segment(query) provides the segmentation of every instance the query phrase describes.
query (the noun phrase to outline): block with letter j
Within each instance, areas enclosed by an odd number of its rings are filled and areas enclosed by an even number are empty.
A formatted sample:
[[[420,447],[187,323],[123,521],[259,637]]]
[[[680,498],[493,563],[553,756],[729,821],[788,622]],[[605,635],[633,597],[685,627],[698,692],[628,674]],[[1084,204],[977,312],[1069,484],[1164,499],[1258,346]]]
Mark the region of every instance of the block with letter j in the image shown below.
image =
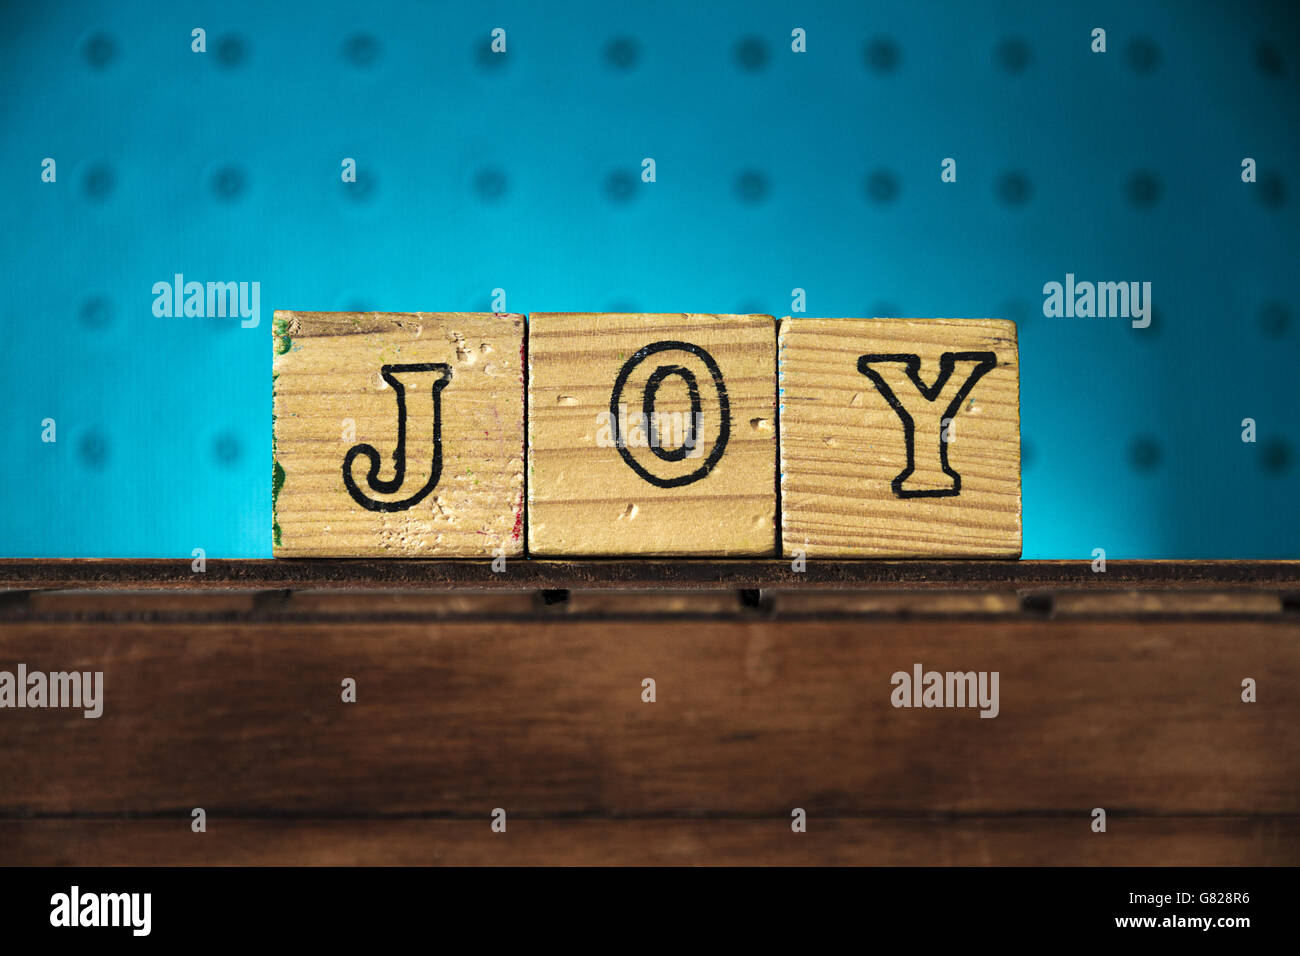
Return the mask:
[[[489,558],[523,554],[524,454],[523,316],[479,313],[341,313],[276,311],[274,323],[273,398],[273,549],[276,556],[360,556]]]

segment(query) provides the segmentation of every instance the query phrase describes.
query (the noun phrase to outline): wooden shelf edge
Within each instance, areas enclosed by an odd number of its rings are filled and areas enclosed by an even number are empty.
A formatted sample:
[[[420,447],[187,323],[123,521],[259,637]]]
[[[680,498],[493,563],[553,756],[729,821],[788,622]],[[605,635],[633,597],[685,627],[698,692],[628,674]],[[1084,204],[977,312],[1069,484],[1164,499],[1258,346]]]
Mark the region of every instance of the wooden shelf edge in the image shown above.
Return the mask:
[[[528,559],[508,561],[505,573],[493,573],[490,561],[379,559],[291,559],[207,560],[205,572],[192,572],[190,559],[0,559],[0,590],[301,590],[305,589],[394,590],[524,589],[557,590],[605,588],[648,589],[784,589],[829,588],[891,590],[1009,590],[1021,593],[1112,590],[1190,590],[1300,592],[1300,561],[1110,561],[1104,573],[1093,573],[1090,561],[921,560],[911,561],[808,561],[805,572],[795,573],[786,560],[560,560]]]

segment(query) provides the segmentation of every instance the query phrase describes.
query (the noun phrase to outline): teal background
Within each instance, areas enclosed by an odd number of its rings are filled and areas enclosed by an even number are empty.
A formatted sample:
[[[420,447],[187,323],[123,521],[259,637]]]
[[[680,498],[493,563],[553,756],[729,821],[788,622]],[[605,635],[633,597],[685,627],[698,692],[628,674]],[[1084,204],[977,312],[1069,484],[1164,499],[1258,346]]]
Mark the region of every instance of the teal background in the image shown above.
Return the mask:
[[[6,3],[0,16],[0,166],[6,225],[0,232],[0,423],[9,455],[0,477],[0,553],[9,556],[163,556],[258,557],[270,555],[270,342],[272,309],[488,310],[493,287],[506,289],[508,310],[789,311],[792,288],[807,289],[808,315],[998,316],[1017,321],[1021,341],[1025,556],[1080,558],[1103,546],[1110,557],[1297,557],[1297,219],[1294,175],[1300,114],[1295,3],[690,3],[110,3],[98,2]],[[1042,286],[1070,272],[1082,279],[1152,281],[1156,316],[1144,331],[1121,319],[1045,319]],[[155,319],[151,286],[179,272],[199,281],[260,281],[262,313],[258,329],[227,319]],[[493,27],[507,29],[508,53],[486,51]],[[359,182],[340,183],[342,157],[358,160]],[[957,183],[939,182],[943,157],[958,160]],[[1257,159],[1259,182],[1240,181],[1244,156]],[[808,53],[790,52],[792,28],[806,29]],[[206,28],[208,52],[191,53],[192,28]],[[1095,26],[1107,29],[1107,53],[1089,51]],[[645,156],[656,158],[658,182],[639,181]],[[1244,417],[1257,420],[1258,443],[1240,441]],[[41,182],[42,158],[57,160],[57,183]],[[57,443],[40,441],[44,418],[57,420]]]

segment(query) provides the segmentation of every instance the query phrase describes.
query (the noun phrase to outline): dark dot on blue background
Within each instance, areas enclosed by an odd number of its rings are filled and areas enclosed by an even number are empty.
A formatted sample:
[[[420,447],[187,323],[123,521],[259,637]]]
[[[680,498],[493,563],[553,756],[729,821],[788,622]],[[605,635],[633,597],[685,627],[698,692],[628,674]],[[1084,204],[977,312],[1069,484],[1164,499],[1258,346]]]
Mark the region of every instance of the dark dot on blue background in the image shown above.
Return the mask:
[[[764,69],[767,64],[769,56],[766,44],[758,37],[751,36],[744,38],[738,42],[735,48],[735,58],[738,66],[747,72],[756,72]]]
[[[1149,325],[1143,328],[1133,328],[1130,323],[1129,327],[1140,341],[1154,342],[1162,334],[1165,323],[1164,313],[1161,307],[1145,303],[1148,308]]]
[[[1259,200],[1266,208],[1275,209],[1285,204],[1286,196],[1286,189],[1284,180],[1276,172],[1267,172],[1259,177],[1256,189]]]
[[[1003,173],[999,176],[995,188],[995,192],[999,201],[1005,205],[1015,207],[1024,205],[1032,198],[1033,186],[1027,175],[1019,171],[1011,170]]]
[[[623,313],[636,314],[640,311],[636,303],[629,299],[616,299],[607,306],[606,311],[613,313]]]
[[[902,309],[895,303],[884,301],[878,301],[868,309],[868,316],[874,318],[897,318],[902,317]]]
[[[630,173],[624,170],[614,170],[607,175],[604,185],[604,193],[611,202],[624,203],[634,198],[636,190],[636,180]]]
[[[1027,69],[1032,60],[1032,52],[1027,42],[1019,37],[1008,37],[1001,40],[995,49],[995,58],[998,65],[1003,71],[1013,75],[1022,73]]]
[[[242,448],[239,438],[234,432],[226,431],[215,436],[212,445],[213,455],[218,464],[223,467],[232,467],[238,462],[242,454]]]
[[[358,165],[355,171],[356,177],[355,182],[346,182],[340,179],[340,185],[348,199],[359,204],[366,203],[374,198],[378,189],[377,175],[369,165],[364,166]]]
[[[233,316],[219,316],[214,314],[206,316],[202,320],[204,331],[225,333],[232,330],[241,328],[241,319],[237,314]]]
[[[1292,451],[1288,443],[1283,439],[1275,438],[1262,443],[1260,451],[1260,460],[1261,466],[1266,473],[1274,476],[1284,474],[1290,470],[1293,458]]]
[[[214,196],[222,202],[235,202],[245,193],[247,186],[247,177],[243,170],[235,165],[225,165],[220,167],[212,174],[211,185]]]
[[[898,197],[901,187],[897,176],[888,170],[876,170],[868,174],[865,183],[865,190],[868,197],[874,202],[884,204],[892,202]]]
[[[480,169],[475,173],[473,185],[474,191],[479,200],[486,203],[495,203],[504,197],[508,189],[508,181],[504,172],[494,167],[485,167]]]
[[[898,45],[892,38],[880,36],[866,42],[863,53],[866,66],[871,72],[881,75],[893,73],[899,66],[901,59],[901,51]]]
[[[736,308],[736,314],[740,315],[763,314],[772,314],[760,304],[756,298],[751,298],[739,304]]]
[[[1152,436],[1140,436],[1133,439],[1130,443],[1128,451],[1128,458],[1131,467],[1138,472],[1147,473],[1154,471],[1160,464],[1162,457],[1162,451],[1160,445]]]
[[[105,296],[93,296],[83,301],[78,310],[78,319],[85,328],[93,330],[101,330],[109,326],[112,319],[112,307],[110,302]]]
[[[357,33],[350,36],[344,41],[343,50],[344,59],[356,67],[362,69],[370,68],[378,61],[380,54],[380,43],[374,36],[364,33]]]
[[[1290,324],[1289,309],[1283,303],[1275,301],[1265,302],[1260,308],[1258,319],[1259,325],[1263,334],[1271,338],[1281,338],[1286,332]]]
[[[1022,470],[1032,467],[1036,459],[1036,447],[1033,442],[1022,437],[1020,450],[1021,458],[1021,466]]]
[[[115,185],[115,174],[110,166],[101,163],[93,165],[86,170],[83,179],[83,189],[88,199],[98,202],[106,200],[113,192]]]
[[[101,32],[97,32],[88,37],[82,47],[82,54],[87,64],[95,70],[105,70],[116,57],[117,51],[116,43],[110,35]]]
[[[248,56],[248,46],[245,40],[238,35],[229,34],[219,37],[215,45],[214,52],[218,63],[222,68],[232,69],[241,66],[246,60]]]
[[[1285,64],[1281,54],[1276,47],[1267,42],[1261,42],[1255,47],[1254,60],[1256,68],[1262,73],[1271,77],[1279,77],[1285,73]]]
[[[635,38],[628,36],[619,36],[610,39],[605,46],[604,55],[605,62],[608,67],[615,70],[624,71],[633,69],[637,64],[639,57],[639,45]]]
[[[768,191],[768,184],[765,176],[757,170],[744,170],[735,179],[735,192],[740,201],[747,204],[756,204],[761,202],[766,198]]]
[[[352,298],[345,303],[344,310],[351,312],[358,312],[362,313],[374,311],[372,303],[369,300],[360,298]],[[487,311],[486,309],[476,311]]]
[[[97,430],[90,430],[80,436],[77,443],[77,454],[83,465],[89,468],[98,470],[104,467],[108,461],[110,450],[107,438]]]
[[[503,70],[508,64],[508,52],[497,53],[492,50],[492,41],[490,36],[475,43],[475,54],[478,65],[481,70],[494,72]]]
[[[1155,173],[1143,169],[1132,174],[1126,185],[1126,193],[1129,203],[1138,208],[1149,208],[1155,205],[1159,200],[1163,191],[1162,183]]]
[[[1161,51],[1154,41],[1145,37],[1138,37],[1129,42],[1126,53],[1129,65],[1138,74],[1148,74],[1154,71],[1159,65],[1161,61]]]

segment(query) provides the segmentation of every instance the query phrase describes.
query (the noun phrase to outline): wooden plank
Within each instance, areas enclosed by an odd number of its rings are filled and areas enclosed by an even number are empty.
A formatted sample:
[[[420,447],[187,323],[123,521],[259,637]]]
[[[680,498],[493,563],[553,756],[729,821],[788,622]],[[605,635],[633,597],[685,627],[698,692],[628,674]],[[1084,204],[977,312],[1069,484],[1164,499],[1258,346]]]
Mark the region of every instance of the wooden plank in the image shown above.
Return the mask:
[[[778,590],[765,593],[777,615],[847,615],[870,614],[959,615],[1002,615],[1019,614],[1023,609],[1019,597],[1013,592],[985,591],[947,592],[869,591],[810,589],[806,590]]]
[[[449,618],[468,617],[528,617],[538,612],[540,604],[538,591],[480,591],[460,590],[445,592],[414,591],[366,592],[323,590],[319,591],[297,591],[287,594],[283,609],[285,614],[327,617],[350,616],[373,619],[393,619],[401,617]]]
[[[491,557],[523,554],[523,316],[480,313],[337,313],[275,312],[274,381],[273,544],[275,555],[288,557],[349,556]]]
[[[787,556],[801,552],[812,558],[867,557],[1018,557],[1021,550],[1018,356],[1015,323],[1002,320],[786,318],[780,323],[779,358],[782,542]]]
[[[0,604],[0,622],[22,620],[182,622],[218,622],[283,620],[346,619],[380,622],[387,620],[435,620],[452,618],[515,619],[532,617],[545,609],[544,592],[535,590],[463,589],[445,591],[321,590],[204,590],[46,591],[18,592]]]
[[[387,591],[358,589],[246,591],[44,591],[12,593],[0,603],[0,621],[201,621],[420,620],[464,619],[523,620],[566,615],[649,619],[669,617],[777,617],[1011,615],[1036,618],[1077,616],[1142,618],[1150,616],[1237,619],[1286,614],[1282,594],[1264,591],[1110,591],[1060,592],[1023,598],[1014,591],[861,590],[857,589],[670,589],[636,590],[604,588],[552,590],[461,589],[450,591]]]
[[[241,614],[254,611],[259,605],[259,592],[230,590],[198,592],[192,591],[142,591],[65,590],[61,591],[38,591],[24,596],[25,612],[37,615],[152,615],[182,613],[192,616],[202,615]]]
[[[562,819],[509,816],[505,833],[490,833],[486,814],[471,819],[317,820],[209,817],[207,833],[190,833],[188,813],[173,819],[73,819],[0,820],[0,865],[23,866],[232,866],[717,865],[1002,866],[1251,866],[1300,864],[1300,821],[1293,817],[1157,817],[1111,814],[1106,834],[1091,833],[1087,813],[1051,817],[809,818],[807,833],[792,833],[787,815],[763,819]]]
[[[1262,592],[1199,592],[1154,590],[1150,591],[1092,592],[1062,592],[1053,596],[1053,613],[1057,615],[1171,615],[1228,616],[1281,614],[1284,608],[1279,594]]]
[[[734,616],[744,612],[739,592],[732,590],[689,591],[645,590],[630,591],[626,590],[593,589],[570,591],[565,606],[566,612],[571,615],[614,616],[627,617],[698,616]]]
[[[771,316],[748,315],[532,313],[529,318],[529,419],[528,548],[536,555],[774,555],[776,550],[775,326]]]
[[[415,813],[480,815],[499,805],[534,814],[679,814],[781,815],[800,805],[812,814],[1085,812],[1091,808],[1164,814],[1298,814],[1300,805],[1300,621],[1282,616],[1236,622],[1228,634],[1220,621],[967,619],[699,620],[685,626],[564,618],[508,628],[494,622],[259,624],[12,623],[0,625],[0,661],[37,670],[103,671],[104,711],[98,720],[67,710],[2,710],[0,814],[170,813],[201,805],[211,813],[374,814]],[[974,708],[916,709],[891,706],[891,675],[919,664],[938,671],[998,671],[999,716],[984,720]],[[357,679],[357,703],[340,702],[340,681]],[[1257,681],[1258,704],[1239,700],[1244,677]],[[641,702],[646,677],[656,680],[656,702]]]
[[[516,590],[522,588],[852,588],[904,590],[1009,590],[1048,594],[1064,590],[1129,590],[1133,589],[1267,591],[1300,598],[1300,561],[1109,561],[1105,573],[1093,573],[1090,561],[879,560],[809,561],[802,572],[793,571],[788,560],[508,560],[504,573],[494,573],[490,561],[449,561],[344,559],[208,560],[205,573],[193,573],[190,556],[174,559],[0,559],[0,588],[15,590],[68,589],[120,589],[255,590],[300,588],[366,590],[474,588]]]

